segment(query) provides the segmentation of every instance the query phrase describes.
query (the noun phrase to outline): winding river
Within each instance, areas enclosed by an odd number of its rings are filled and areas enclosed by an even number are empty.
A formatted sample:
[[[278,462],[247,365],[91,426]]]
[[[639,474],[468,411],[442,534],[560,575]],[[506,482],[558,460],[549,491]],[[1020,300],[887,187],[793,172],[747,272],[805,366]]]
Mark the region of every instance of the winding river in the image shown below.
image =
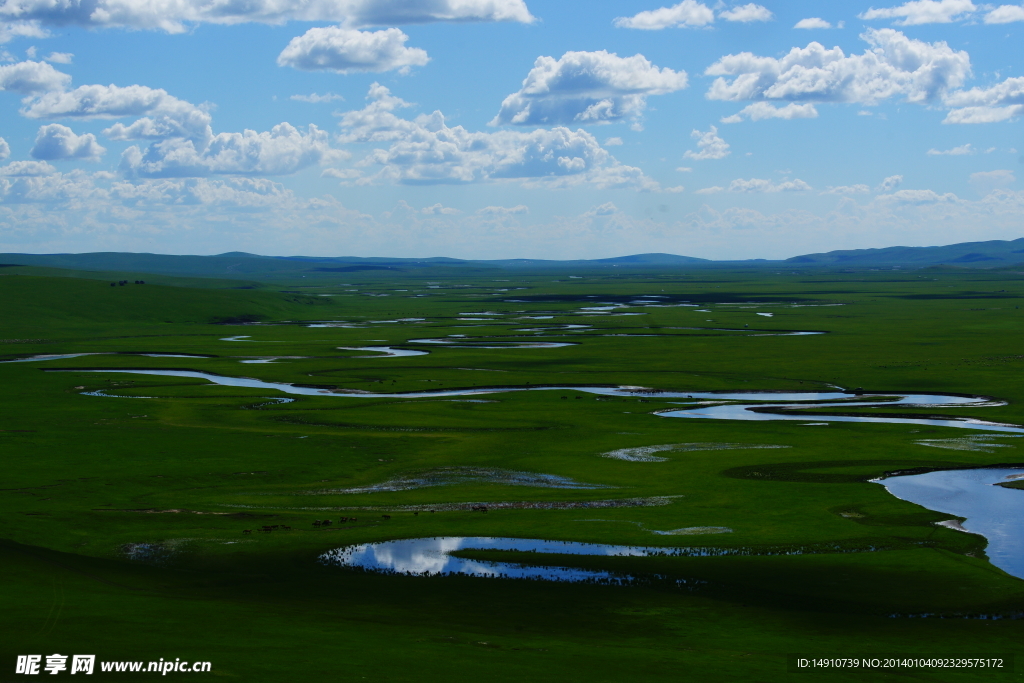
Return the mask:
[[[205,379],[218,385],[280,391],[291,395],[379,398],[430,398],[528,391],[576,391],[605,396],[622,397],[655,396],[659,398],[685,398],[693,401],[684,404],[690,408],[661,411],[655,414],[662,417],[749,421],[792,420],[822,424],[833,422],[867,422],[939,426],[999,432],[1024,433],[1024,427],[969,418],[952,417],[943,419],[916,418],[881,415],[800,415],[796,409],[843,410],[853,408],[880,407],[935,408],[996,406],[1004,403],[981,397],[969,397],[940,394],[878,393],[861,396],[840,392],[686,392],[656,391],[638,387],[587,387],[583,386],[489,387],[398,393],[379,393],[356,390],[329,389],[265,381],[252,378],[226,376],[191,370],[149,369],[112,369],[45,369],[50,372],[120,373]],[[729,401],[719,405],[701,405],[709,401]]]

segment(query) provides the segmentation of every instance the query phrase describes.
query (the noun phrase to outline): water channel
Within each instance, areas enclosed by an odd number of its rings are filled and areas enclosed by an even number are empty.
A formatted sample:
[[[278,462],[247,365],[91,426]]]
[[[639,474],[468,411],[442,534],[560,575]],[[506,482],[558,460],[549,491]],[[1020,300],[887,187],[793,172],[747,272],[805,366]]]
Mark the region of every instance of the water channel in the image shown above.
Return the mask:
[[[992,564],[1019,578],[1024,578],[1024,537],[1020,521],[1024,515],[1024,492],[997,485],[1022,476],[1024,468],[980,468],[936,471],[921,474],[896,476],[875,480],[896,497],[941,512],[965,519],[961,524],[951,523],[945,525],[952,528],[984,536],[988,541],[986,552]]]

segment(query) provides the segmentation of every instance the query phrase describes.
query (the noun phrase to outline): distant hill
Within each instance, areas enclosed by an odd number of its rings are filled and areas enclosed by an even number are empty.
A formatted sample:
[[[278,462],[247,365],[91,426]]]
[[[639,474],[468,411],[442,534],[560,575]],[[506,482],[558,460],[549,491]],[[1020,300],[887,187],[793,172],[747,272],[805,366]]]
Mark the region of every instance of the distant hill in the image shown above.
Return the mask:
[[[916,268],[945,265],[954,267],[993,268],[1024,264],[1024,238],[1011,241],[986,241],[927,247],[892,247],[877,249],[843,250],[797,256],[781,261],[758,259],[739,261],[718,261],[664,253],[649,253],[599,259],[560,260],[530,259],[469,260],[441,257],[424,258],[283,256],[266,256],[236,251],[211,256],[108,252],[73,254],[0,254],[0,265],[20,265],[91,271],[143,273],[256,280],[281,276],[321,277],[348,273],[389,272],[421,273],[434,277],[446,272],[492,271],[501,269],[540,270],[599,270],[617,268],[777,267],[781,265],[807,267],[853,267],[898,266]]]
[[[805,265],[847,265],[851,266],[896,265],[915,267],[946,265],[987,268],[1024,263],[1024,238],[1010,241],[997,240],[981,242],[969,242],[943,246],[921,247],[904,247],[900,246],[877,249],[843,250],[797,256],[786,260],[786,264]]]

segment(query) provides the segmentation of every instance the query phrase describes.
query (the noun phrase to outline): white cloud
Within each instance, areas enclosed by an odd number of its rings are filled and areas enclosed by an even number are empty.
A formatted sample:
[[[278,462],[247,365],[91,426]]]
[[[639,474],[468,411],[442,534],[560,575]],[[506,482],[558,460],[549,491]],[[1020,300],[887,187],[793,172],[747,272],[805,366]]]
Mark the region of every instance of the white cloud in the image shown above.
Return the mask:
[[[789,180],[778,183],[765,179],[751,178],[753,179],[736,179],[731,182],[728,188],[728,192],[753,193],[770,193],[804,191],[808,191],[813,189],[810,185],[799,179]]]
[[[1005,121],[1024,115],[1024,105],[1001,107],[987,107],[983,106],[954,109],[949,112],[942,123],[947,124],[974,124],[993,123]]]
[[[702,188],[695,191],[695,194],[707,195],[710,194],[715,194],[726,191],[724,187],[718,186],[711,186],[713,187]]]
[[[867,185],[861,184],[856,185],[848,186],[830,186],[824,191],[820,193],[821,195],[830,194],[847,195],[867,193],[871,191]]]
[[[741,22],[745,23],[756,22],[766,22],[773,19],[773,14],[766,7],[752,3],[736,7],[719,13],[719,17],[732,22]]]
[[[1022,21],[1024,21],[1024,6],[1014,5],[1002,5],[985,14],[984,23],[989,24],[1001,24]]]
[[[969,178],[970,185],[981,195],[984,196],[995,190],[1008,187],[1016,182],[1016,178],[1012,170],[998,170],[972,173]]]
[[[324,103],[338,101],[344,101],[344,97],[340,95],[328,92],[322,95],[316,93],[312,93],[309,95],[292,95],[289,99],[308,103]]]
[[[50,91],[61,90],[71,82],[71,77],[67,74],[57,71],[49,63],[33,61],[24,61],[9,65],[0,66],[0,90],[12,91],[25,95],[31,95]]]
[[[950,23],[964,18],[978,9],[970,0],[913,0],[897,7],[878,9],[871,8],[857,17],[864,20],[892,18],[901,18],[895,24],[904,26],[937,23]]]
[[[832,27],[831,23],[823,19],[815,17],[807,18],[802,19],[795,24],[793,28],[798,29],[831,29]]]
[[[776,107],[770,103],[761,101],[749,105],[736,114],[721,119],[721,123],[739,123],[746,118],[753,121],[775,118],[790,120],[800,118],[818,118],[818,113],[813,104],[799,104],[791,103],[783,107]]]
[[[529,208],[525,205],[521,204],[513,207],[495,206],[489,206],[479,209],[476,213],[480,215],[497,216],[523,215],[529,213]]]
[[[677,167],[675,170],[678,172],[692,172],[694,168],[690,167]]]
[[[875,190],[879,192],[891,192],[901,185],[904,179],[902,175],[894,175],[885,178]]]
[[[71,64],[74,57],[74,53],[60,52],[51,52],[49,56],[45,57],[44,60],[52,63]]]
[[[345,169],[329,168],[324,168],[321,173],[321,177],[330,177],[345,180],[352,180],[363,176],[362,172],[357,169],[353,169],[349,168]]]
[[[56,168],[49,164],[43,161],[15,161],[4,166],[0,167],[0,176],[27,177],[49,175],[56,172]]]
[[[378,31],[360,31],[336,26],[309,29],[306,33],[291,40],[277,58],[277,65],[308,71],[327,70],[345,74],[355,72],[380,72],[394,70],[406,71],[413,66],[424,66],[429,60],[426,51],[419,48],[409,48],[404,45],[410,37],[396,27]]]
[[[1024,115],[1024,77],[1012,77],[987,88],[974,87],[969,90],[954,91],[946,94],[943,99],[944,104],[953,108],[947,115],[943,123],[987,123],[1004,121]]]
[[[972,147],[971,142],[963,145],[946,150],[940,150],[933,148],[928,150],[926,154],[930,156],[934,156],[945,155],[954,156],[971,155],[976,154],[976,150]]]
[[[4,44],[16,38],[28,37],[45,38],[50,36],[49,32],[39,26],[38,22],[30,21],[0,21],[0,44]]]
[[[410,120],[401,118],[394,113],[398,109],[411,106],[375,82],[369,92],[370,103],[363,109],[342,113],[340,124],[343,130],[338,140],[344,143],[387,143],[387,147],[375,149],[356,165],[361,167],[380,166],[378,174],[358,181],[364,184],[384,180],[407,184],[454,184],[517,180],[552,187],[587,184],[601,188],[624,187],[655,191],[659,185],[637,168],[623,165],[601,147],[594,136],[582,130],[573,131],[563,127],[530,131],[470,132],[461,126],[449,127],[439,111]]]
[[[688,150],[684,153],[684,157],[696,160],[722,159],[730,154],[729,145],[722,138],[717,135],[717,128],[711,125],[708,132],[704,132],[694,129],[691,133],[691,137],[697,141],[698,152]]]
[[[890,29],[870,29],[860,36],[872,46],[862,54],[846,56],[839,47],[828,50],[814,41],[805,48],[794,48],[782,58],[760,57],[748,52],[725,56],[706,69],[705,75],[718,76],[706,94],[709,99],[734,101],[751,100],[772,100],[818,102],[855,102],[869,105],[902,94],[909,102],[930,103],[950,89],[961,85],[971,72],[969,55],[965,51],[955,52],[944,42],[928,43],[908,38],[900,32]]]
[[[624,58],[604,50],[593,52],[566,52],[559,60],[546,56],[538,57],[519,91],[506,97],[497,116],[491,121],[491,125],[545,125],[573,123],[585,124],[615,121],[638,116],[644,111],[647,96],[665,94],[685,88],[687,84],[687,72],[657,67],[640,54]]]
[[[40,127],[30,154],[34,159],[51,160],[81,159],[88,161],[98,161],[107,150],[97,143],[95,135],[90,134],[76,135],[71,128],[58,124],[48,124]]]
[[[603,143],[605,147],[614,146],[620,146],[624,144],[622,138],[618,137],[609,137]]]
[[[460,210],[450,207],[444,207],[441,203],[437,203],[431,206],[422,208],[419,212],[426,215],[454,215],[462,213]]]
[[[113,140],[155,140],[173,138],[187,138],[201,146],[207,144],[211,136],[209,113],[190,103],[171,96],[164,90],[135,85],[125,87],[97,85],[86,85],[67,92],[48,92],[27,103],[20,113],[30,118],[50,118],[105,119],[138,116],[144,116],[128,126],[118,122],[103,132]]]
[[[665,28],[698,27],[714,23],[714,12],[705,5],[695,0],[685,0],[669,8],[663,7],[656,10],[643,11],[631,17],[619,17],[614,20],[614,26],[621,28],[628,28],[648,30],[660,30]]]
[[[54,2],[50,0],[4,0],[0,5],[0,22],[9,21],[57,26],[74,25],[89,27],[122,27],[134,29],[157,29],[172,33],[182,33],[191,25],[202,23],[235,24],[255,22],[273,24],[300,21],[341,23],[350,28],[436,22],[509,21],[528,23],[535,21],[522,0],[321,0],[317,2],[281,2],[273,0],[256,0],[240,3],[229,0],[183,0],[156,2],[149,0],[93,0],[89,2]]]
[[[286,122],[275,126],[268,132],[245,131],[241,133],[220,133],[214,136],[206,147],[198,149],[191,140],[173,138],[156,142],[144,153],[136,146],[129,147],[122,155],[120,169],[129,178],[198,177],[214,174],[265,175],[281,175],[294,173],[313,164],[326,164],[337,160],[347,154],[330,147],[328,133],[311,124],[305,133]]]
[[[0,137],[0,161],[4,160],[10,156],[10,148],[8,143],[4,138]]]

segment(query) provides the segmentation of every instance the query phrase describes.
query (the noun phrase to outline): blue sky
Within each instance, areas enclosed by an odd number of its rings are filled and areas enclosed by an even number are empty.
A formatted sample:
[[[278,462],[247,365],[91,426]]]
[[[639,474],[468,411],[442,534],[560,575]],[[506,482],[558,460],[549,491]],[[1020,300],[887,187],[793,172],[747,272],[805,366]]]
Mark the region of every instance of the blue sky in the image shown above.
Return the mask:
[[[747,3],[535,0],[259,0],[243,4],[219,0],[0,0],[0,252],[136,251],[208,254],[237,250],[268,254],[571,258],[590,258],[657,251],[720,259],[777,258],[830,249],[936,244],[1023,236],[1024,76],[1020,63],[1024,7],[957,0],[914,0],[908,3],[824,2]]]

